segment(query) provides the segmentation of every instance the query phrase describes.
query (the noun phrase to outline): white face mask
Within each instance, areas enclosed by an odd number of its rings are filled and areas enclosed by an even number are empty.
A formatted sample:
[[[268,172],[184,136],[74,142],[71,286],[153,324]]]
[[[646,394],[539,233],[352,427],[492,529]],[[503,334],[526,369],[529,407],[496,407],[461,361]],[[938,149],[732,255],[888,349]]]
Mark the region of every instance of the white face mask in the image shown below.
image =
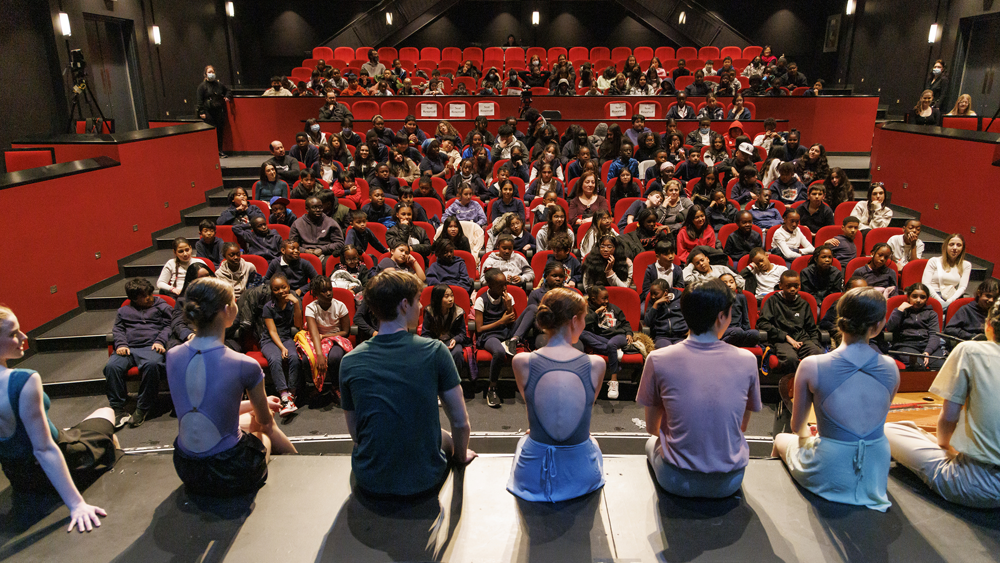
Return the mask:
[[[933,68],[932,70],[933,74],[938,75],[940,75],[942,71],[940,68]]]
[[[214,73],[207,73],[206,78],[210,81],[214,81],[216,78],[216,74]]]
[[[311,127],[311,131],[316,134],[318,134],[320,131],[321,127],[317,124],[318,125],[312,125]]]

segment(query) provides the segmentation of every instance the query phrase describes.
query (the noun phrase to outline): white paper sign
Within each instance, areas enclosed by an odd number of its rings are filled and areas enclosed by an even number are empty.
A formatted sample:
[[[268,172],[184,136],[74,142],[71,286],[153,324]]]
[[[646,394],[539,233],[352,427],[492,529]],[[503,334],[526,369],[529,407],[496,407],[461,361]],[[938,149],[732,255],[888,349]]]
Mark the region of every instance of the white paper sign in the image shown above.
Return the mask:
[[[495,104],[491,103],[480,103],[478,107],[480,116],[491,117],[495,116]]]
[[[466,118],[466,106],[463,104],[459,104],[449,104],[449,113],[452,118]]]
[[[623,117],[627,115],[626,104],[624,103],[612,103],[610,106],[610,117]]]
[[[420,116],[434,118],[438,117],[438,112],[437,105],[428,103],[420,103]]]
[[[638,114],[647,118],[651,118],[655,117],[656,107],[653,103],[639,103],[638,106]]]

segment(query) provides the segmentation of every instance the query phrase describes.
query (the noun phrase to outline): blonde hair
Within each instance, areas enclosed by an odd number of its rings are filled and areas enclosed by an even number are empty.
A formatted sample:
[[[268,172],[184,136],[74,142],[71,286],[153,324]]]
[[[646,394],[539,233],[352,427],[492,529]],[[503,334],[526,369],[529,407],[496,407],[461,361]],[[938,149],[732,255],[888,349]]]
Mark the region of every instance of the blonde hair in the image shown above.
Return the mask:
[[[961,94],[955,104],[953,108],[947,115],[955,115],[959,116],[964,115],[969,115],[973,113],[972,106],[972,102],[970,94]],[[963,99],[967,101],[967,105],[968,104],[964,113],[959,113],[959,104]]]
[[[941,258],[942,265],[945,270],[950,270],[953,268],[957,267],[959,275],[963,275],[963,265],[967,248],[964,236],[958,233],[954,233],[945,237],[942,246],[943,250]],[[962,250],[953,263],[947,250],[950,240],[957,238],[962,241]]]
[[[0,322],[5,321],[11,317],[15,316],[11,309],[4,305],[0,305]]]
[[[538,328],[546,332],[552,332],[558,330],[576,316],[585,315],[587,311],[587,302],[583,296],[572,290],[565,288],[554,288],[545,293],[538,307],[535,319],[535,323]]]

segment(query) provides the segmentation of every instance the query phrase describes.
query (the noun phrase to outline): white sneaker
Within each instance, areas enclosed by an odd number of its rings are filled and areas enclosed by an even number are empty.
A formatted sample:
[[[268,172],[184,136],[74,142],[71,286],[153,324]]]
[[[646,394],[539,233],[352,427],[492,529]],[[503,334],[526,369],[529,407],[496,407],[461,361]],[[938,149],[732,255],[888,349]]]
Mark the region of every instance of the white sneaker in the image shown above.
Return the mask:
[[[279,413],[280,416],[287,416],[295,412],[296,412],[297,408],[292,397],[288,397],[288,399],[282,401],[281,406]]]
[[[617,354],[619,362],[623,359],[624,355],[624,353],[620,348],[618,351],[617,349]]]
[[[619,395],[619,385],[617,381],[610,381],[608,385],[608,391],[607,395],[608,399],[613,400],[618,399]]]

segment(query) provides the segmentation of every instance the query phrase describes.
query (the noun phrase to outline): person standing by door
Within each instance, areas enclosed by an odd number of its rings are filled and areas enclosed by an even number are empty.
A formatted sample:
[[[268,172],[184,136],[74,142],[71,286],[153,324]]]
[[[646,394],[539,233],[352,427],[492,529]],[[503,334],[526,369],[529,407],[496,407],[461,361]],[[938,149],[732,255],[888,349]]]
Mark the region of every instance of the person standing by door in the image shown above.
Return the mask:
[[[231,100],[231,90],[217,79],[216,71],[213,66],[209,65],[205,67],[203,82],[198,86],[197,95],[198,104],[197,109],[198,116],[208,124],[216,127],[218,149],[220,157],[225,158],[226,156],[222,149],[224,132],[223,127],[226,122],[226,111],[227,105]]]

